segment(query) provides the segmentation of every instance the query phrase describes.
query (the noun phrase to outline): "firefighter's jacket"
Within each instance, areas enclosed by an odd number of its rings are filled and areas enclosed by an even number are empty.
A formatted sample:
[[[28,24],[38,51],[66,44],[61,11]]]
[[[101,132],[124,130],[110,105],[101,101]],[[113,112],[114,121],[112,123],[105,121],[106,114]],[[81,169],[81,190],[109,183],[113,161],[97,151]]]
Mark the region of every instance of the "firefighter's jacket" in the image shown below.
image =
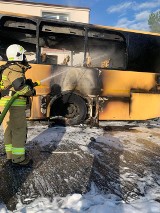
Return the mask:
[[[20,94],[19,98],[18,98],[13,102],[12,106],[25,106],[26,104],[26,100],[25,96],[31,96],[32,94],[32,90],[30,86],[26,84],[25,72],[27,69],[27,67],[17,62],[13,62],[15,63],[11,63],[11,65],[3,71],[1,84],[3,85],[2,96],[0,100],[0,107],[4,107],[15,93],[18,91],[19,95]]]

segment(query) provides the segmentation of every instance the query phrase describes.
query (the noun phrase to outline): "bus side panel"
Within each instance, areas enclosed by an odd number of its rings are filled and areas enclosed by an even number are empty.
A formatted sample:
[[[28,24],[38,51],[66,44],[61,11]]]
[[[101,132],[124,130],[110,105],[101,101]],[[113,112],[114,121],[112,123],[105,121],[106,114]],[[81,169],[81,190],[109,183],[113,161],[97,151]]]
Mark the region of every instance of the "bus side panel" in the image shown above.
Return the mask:
[[[30,100],[30,115],[28,118],[29,120],[40,119],[45,119],[47,116],[47,106],[49,103],[49,95],[51,90],[50,83],[50,78],[52,74],[52,66],[50,65],[32,64],[31,63],[32,68],[28,70],[27,71],[25,75],[28,80],[28,78],[32,79],[33,82],[37,81],[37,80],[41,82],[41,85],[36,87],[35,86],[36,92],[36,96],[31,97]],[[46,109],[44,109],[44,108],[44,103],[46,107]]]
[[[129,100],[128,102],[124,101],[116,100],[109,100],[104,102],[102,101],[99,102],[100,107],[99,116],[99,120],[130,120],[129,115]]]
[[[138,93],[132,93],[131,97],[131,101],[126,102],[122,101],[114,100],[109,100],[102,104],[100,100],[100,106],[101,106],[99,114],[99,120],[144,120],[156,118],[160,117],[160,94],[139,93]]]
[[[131,97],[131,102],[130,119],[133,120],[144,120],[149,119],[156,118],[160,117],[160,94],[156,94],[142,93],[133,93]]]
[[[102,70],[102,74],[101,72],[102,78],[102,91],[101,96],[120,97],[130,97],[130,93],[132,89],[149,91],[152,89],[156,86],[156,74],[152,73],[148,73],[142,72],[143,73],[137,72],[126,71],[112,70]]]
[[[99,120],[142,120],[154,118],[160,116],[160,95],[158,90],[156,81],[157,75],[153,73],[148,73],[142,72],[144,73],[124,71],[108,70],[102,70],[102,92],[100,97],[99,106],[100,104]],[[156,92],[158,94],[152,94]]]
[[[29,120],[30,118],[30,120],[35,119],[44,119],[46,118],[45,113],[44,115],[41,111],[41,97],[39,96],[35,96],[30,98],[31,108]]]
[[[25,74],[26,78],[28,79],[28,78],[32,79],[33,82],[37,81],[37,80],[41,82],[41,85],[36,87],[35,86],[36,92],[36,94],[39,95],[48,95],[50,92],[51,91],[50,86],[50,78],[52,74],[52,66],[50,65],[33,64],[32,65],[31,63],[32,68],[28,70],[27,71]]]

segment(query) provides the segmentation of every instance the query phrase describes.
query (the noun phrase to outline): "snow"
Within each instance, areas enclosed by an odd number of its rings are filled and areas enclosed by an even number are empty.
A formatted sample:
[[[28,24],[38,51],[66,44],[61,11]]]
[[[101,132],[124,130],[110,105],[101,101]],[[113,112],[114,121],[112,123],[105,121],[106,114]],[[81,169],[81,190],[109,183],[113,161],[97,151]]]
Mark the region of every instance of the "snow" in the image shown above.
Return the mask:
[[[160,202],[157,202],[156,199],[159,195],[159,191],[151,188],[147,191],[145,190],[146,184],[152,184],[154,180],[153,181],[152,175],[149,171],[145,171],[146,175],[143,177],[139,178],[137,184],[142,194],[146,195],[128,203],[126,203],[120,199],[117,195],[110,193],[106,194],[99,190],[93,182],[92,182],[90,191],[85,194],[77,194],[77,193],[70,195],[69,194],[65,197],[56,196],[51,200],[45,197],[41,197],[35,200],[31,203],[27,205],[22,204],[20,201],[17,205],[16,210],[12,211],[15,213],[39,213],[43,212],[48,213],[113,213],[160,213]],[[110,147],[113,147],[119,150],[125,150],[134,149],[134,151],[139,150],[144,148],[144,144],[137,143],[137,138],[146,138],[144,139],[152,138],[152,142],[159,145],[159,137],[160,136],[156,135],[159,125],[152,129],[147,129],[144,125],[140,129],[132,128],[137,130],[136,135],[134,132],[130,132],[118,131],[114,137],[111,133],[104,132],[102,128],[76,127],[56,127],[48,128],[47,125],[36,125],[34,126],[29,126],[28,135],[28,143],[32,141],[36,141],[39,145],[43,146],[51,144],[54,140],[54,143],[65,143],[68,141],[76,142],[82,150],[88,152],[88,145],[91,140],[94,140],[101,145],[106,144]],[[132,179],[136,180],[138,174],[131,173],[128,167],[123,167],[123,171],[120,178],[126,180],[132,181]],[[0,213],[10,213],[11,211],[7,210],[6,205],[0,204]],[[100,154],[98,150],[92,149],[93,153],[98,156]],[[120,143],[123,142],[127,139],[130,140],[130,145],[127,143]],[[157,183],[160,183],[160,177],[157,176]],[[122,158],[124,156],[119,156]]]

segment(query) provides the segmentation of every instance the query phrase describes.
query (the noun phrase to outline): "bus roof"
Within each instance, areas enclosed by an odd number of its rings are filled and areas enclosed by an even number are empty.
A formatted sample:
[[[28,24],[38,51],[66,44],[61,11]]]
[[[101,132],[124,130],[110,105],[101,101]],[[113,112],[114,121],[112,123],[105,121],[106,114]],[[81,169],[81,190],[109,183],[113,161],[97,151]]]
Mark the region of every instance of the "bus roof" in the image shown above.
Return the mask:
[[[146,34],[156,36],[160,36],[160,33],[151,32],[147,31],[136,30],[124,28],[113,27],[111,26],[107,26],[95,24],[86,23],[76,22],[71,21],[73,22],[66,21],[68,22],[57,20],[53,20],[42,17],[37,16],[33,16],[24,14],[20,14],[11,12],[8,12],[0,11],[0,17],[3,16],[9,16],[19,18],[26,18],[37,21],[38,20],[46,21],[51,22],[51,21],[55,22],[59,22],[77,25],[82,25],[87,26],[87,25],[91,27],[102,29],[106,29],[116,31],[129,32],[141,34]]]
[[[124,28],[121,28],[109,26],[98,25],[93,25],[97,27],[97,26],[101,28],[107,29],[120,30],[118,31],[131,32],[135,33],[146,34],[160,36],[160,33],[150,32],[148,31],[136,30]]]

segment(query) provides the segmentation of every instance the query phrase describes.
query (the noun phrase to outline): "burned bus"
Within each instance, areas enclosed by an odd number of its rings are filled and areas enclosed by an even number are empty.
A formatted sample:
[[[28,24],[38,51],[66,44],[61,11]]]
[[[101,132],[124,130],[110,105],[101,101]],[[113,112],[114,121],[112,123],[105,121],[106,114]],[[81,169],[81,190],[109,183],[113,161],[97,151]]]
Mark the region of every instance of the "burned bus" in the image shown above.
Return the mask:
[[[56,20],[50,20],[41,17],[21,16],[14,14],[1,14],[0,19],[0,55],[2,59],[0,64],[4,64],[7,59],[5,53],[8,46],[15,43],[23,46],[26,50],[26,55],[28,60],[32,67],[26,73],[26,78],[31,78],[33,81],[40,80],[42,85],[36,88],[36,96],[30,98],[26,112],[27,120],[51,120],[63,118],[67,124],[73,125],[83,123],[97,123],[98,121],[115,120],[145,120],[155,118],[160,116],[160,34],[137,31],[87,24],[71,22],[64,22]]]

